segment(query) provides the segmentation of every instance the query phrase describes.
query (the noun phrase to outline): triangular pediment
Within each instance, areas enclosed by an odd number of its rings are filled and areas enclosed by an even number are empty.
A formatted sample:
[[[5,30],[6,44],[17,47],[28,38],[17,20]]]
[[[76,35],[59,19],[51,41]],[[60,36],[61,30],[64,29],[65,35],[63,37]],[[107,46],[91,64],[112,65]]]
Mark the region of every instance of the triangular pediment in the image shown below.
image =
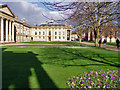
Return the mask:
[[[0,7],[0,11],[9,15],[14,17],[15,16],[8,6],[9,5],[3,5]]]

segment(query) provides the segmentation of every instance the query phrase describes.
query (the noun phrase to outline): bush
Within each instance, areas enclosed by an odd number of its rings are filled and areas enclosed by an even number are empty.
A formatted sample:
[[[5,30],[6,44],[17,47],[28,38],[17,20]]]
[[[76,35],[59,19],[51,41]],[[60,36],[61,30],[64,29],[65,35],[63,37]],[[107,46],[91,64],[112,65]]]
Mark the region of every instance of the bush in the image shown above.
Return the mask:
[[[89,73],[86,73],[84,72],[80,74],[75,76],[71,76],[71,77],[67,79],[67,86],[70,88],[118,88],[118,84],[120,84],[120,78],[118,81],[119,76],[118,78],[118,70],[115,70],[111,71],[111,70],[107,72],[105,72],[101,70],[98,69],[97,71],[93,70]],[[119,74],[120,76],[120,73]]]

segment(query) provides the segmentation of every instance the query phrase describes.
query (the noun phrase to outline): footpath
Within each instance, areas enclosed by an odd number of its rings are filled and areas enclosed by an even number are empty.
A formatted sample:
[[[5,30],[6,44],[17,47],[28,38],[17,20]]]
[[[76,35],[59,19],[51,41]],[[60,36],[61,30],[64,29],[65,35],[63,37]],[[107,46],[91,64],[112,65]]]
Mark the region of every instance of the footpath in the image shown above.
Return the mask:
[[[116,51],[120,52],[120,46],[119,49],[117,47],[109,45],[106,45],[106,48],[104,49]],[[96,46],[95,45],[94,43],[85,42],[81,42],[81,43],[92,46]],[[104,44],[100,44],[102,45],[100,46],[104,48]]]

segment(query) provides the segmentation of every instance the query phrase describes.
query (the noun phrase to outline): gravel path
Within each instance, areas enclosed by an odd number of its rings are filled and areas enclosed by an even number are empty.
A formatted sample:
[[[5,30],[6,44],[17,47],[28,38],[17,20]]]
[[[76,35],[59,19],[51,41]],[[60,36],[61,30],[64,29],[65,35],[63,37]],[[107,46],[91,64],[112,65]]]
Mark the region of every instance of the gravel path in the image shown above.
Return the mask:
[[[117,47],[109,45],[106,45],[106,48],[104,49],[116,51],[120,52],[120,48],[118,49]],[[81,42],[81,43],[92,46],[96,46],[95,45],[94,43],[85,42]],[[101,43],[101,47],[104,47],[103,43],[102,45]]]
[[[34,47],[28,46],[16,46],[16,48],[90,48],[88,47],[80,47],[68,46],[32,46]]]

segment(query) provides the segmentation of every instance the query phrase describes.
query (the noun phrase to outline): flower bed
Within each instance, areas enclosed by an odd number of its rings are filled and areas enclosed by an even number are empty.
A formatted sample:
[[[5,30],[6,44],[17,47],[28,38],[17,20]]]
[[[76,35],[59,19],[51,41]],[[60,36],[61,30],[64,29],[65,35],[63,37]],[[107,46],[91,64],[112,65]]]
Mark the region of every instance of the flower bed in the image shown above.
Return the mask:
[[[92,72],[91,70],[90,73],[86,73],[84,72],[80,74],[75,76],[71,76],[71,77],[67,79],[67,86],[70,88],[118,88],[118,86],[120,83],[120,78],[118,81],[119,76],[118,75],[118,70],[112,70],[114,71],[109,70],[108,72],[104,72],[104,71],[98,69],[96,72],[93,68]],[[120,76],[120,73],[119,74]]]

